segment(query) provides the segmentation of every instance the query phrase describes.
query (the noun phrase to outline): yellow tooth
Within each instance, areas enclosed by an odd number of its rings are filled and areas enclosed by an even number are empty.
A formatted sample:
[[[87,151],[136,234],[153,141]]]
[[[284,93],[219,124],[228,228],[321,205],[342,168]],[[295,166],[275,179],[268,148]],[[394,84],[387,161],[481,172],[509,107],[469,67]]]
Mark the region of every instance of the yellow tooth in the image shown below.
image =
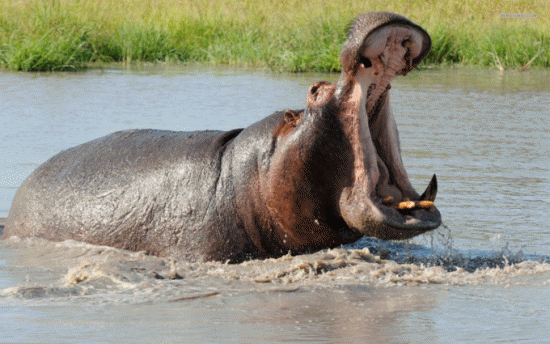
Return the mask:
[[[397,209],[410,209],[408,210],[415,208],[415,202],[413,201],[404,201],[397,204]]]
[[[420,201],[412,201],[406,200],[408,201],[403,201],[395,205],[396,208],[402,210],[426,209],[430,209],[434,206],[434,202],[426,200]]]
[[[424,209],[429,209],[433,207],[434,206],[434,202],[428,200],[418,201],[418,207]]]

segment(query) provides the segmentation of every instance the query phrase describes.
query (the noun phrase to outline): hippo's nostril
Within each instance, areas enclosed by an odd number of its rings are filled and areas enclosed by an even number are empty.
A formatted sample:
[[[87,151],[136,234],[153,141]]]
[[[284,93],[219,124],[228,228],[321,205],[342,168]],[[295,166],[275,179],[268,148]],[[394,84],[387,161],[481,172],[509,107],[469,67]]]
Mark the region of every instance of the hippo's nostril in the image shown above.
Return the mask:
[[[311,95],[315,96],[318,90],[318,85],[315,85],[311,87],[310,92]]]
[[[365,68],[368,68],[372,66],[371,60],[364,56],[362,56],[360,60],[360,64],[361,63],[363,64]]]

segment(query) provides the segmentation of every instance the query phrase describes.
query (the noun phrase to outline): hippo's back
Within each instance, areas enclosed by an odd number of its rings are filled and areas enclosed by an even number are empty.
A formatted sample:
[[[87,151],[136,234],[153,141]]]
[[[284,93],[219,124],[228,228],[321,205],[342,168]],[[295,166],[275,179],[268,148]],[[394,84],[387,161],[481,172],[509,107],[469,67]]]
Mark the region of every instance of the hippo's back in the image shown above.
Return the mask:
[[[182,227],[187,231],[198,231],[202,223],[197,218],[207,219],[210,197],[215,192],[225,148],[240,131],[221,132],[217,131],[181,132],[153,130],[133,130],[114,133],[66,150],[56,155],[37,168],[24,182],[17,192],[12,204],[3,236],[37,236],[56,241],[71,239],[97,244],[135,250],[144,250],[154,254],[167,255],[172,247],[180,244]],[[185,244],[191,248],[200,244],[202,236],[186,234],[193,240]]]

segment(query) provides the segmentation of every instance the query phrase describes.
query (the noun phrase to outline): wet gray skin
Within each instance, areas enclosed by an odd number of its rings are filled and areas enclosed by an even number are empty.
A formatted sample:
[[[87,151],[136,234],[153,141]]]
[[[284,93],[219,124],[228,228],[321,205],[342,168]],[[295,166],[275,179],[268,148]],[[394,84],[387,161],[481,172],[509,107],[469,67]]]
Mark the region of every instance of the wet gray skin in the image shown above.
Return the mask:
[[[396,124],[389,108],[389,85],[394,77],[406,74],[420,62],[430,49],[430,38],[423,29],[399,15],[383,12],[360,15],[354,23],[341,52],[342,74],[337,83],[317,82],[307,92],[307,109],[278,112],[246,128],[227,132],[215,131],[181,132],[154,130],[133,130],[118,132],[63,151],[39,166],[23,183],[13,200],[3,236],[37,236],[56,241],[69,239],[191,260],[219,260],[237,262],[244,259],[280,256],[289,252],[300,253],[350,243],[366,235],[386,239],[405,239],[438,227],[442,218],[433,203],[437,190],[435,176],[421,197],[412,187],[402,162]],[[413,204],[408,209],[399,209],[403,202]]]

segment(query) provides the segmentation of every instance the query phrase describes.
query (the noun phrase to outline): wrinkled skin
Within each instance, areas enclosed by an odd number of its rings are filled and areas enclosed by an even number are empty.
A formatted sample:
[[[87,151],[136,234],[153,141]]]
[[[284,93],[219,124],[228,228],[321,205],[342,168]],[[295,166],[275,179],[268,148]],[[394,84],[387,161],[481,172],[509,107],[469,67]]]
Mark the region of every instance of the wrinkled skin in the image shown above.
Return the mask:
[[[306,110],[278,112],[246,128],[228,132],[206,131],[188,133],[156,130],[138,130],[117,132],[59,153],[35,170],[18,190],[9,213],[4,236],[37,236],[56,241],[69,239],[191,260],[228,260],[234,262],[253,257],[269,257],[315,250],[352,242],[365,235],[386,239],[405,239],[438,227],[442,219],[435,206],[425,209],[397,210],[394,204],[406,200],[434,200],[437,187],[434,179],[422,197],[412,187],[402,162],[397,128],[389,107],[389,82],[398,75],[405,75],[420,62],[430,48],[430,38],[424,30],[403,17],[390,13],[365,13],[356,19],[341,52],[342,74],[337,83],[318,82],[309,87]]]

